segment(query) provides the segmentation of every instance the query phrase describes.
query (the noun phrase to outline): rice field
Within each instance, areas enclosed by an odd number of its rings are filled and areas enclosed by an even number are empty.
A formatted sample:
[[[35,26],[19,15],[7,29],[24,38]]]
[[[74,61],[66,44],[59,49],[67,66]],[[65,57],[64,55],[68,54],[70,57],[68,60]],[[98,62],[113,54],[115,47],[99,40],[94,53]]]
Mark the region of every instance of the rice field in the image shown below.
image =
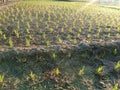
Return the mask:
[[[89,5],[85,3],[81,2],[71,2],[41,1],[21,1],[14,4],[8,6],[0,7],[0,90],[119,90],[120,88],[120,27],[120,11],[116,9],[107,8],[101,7],[97,4]]]

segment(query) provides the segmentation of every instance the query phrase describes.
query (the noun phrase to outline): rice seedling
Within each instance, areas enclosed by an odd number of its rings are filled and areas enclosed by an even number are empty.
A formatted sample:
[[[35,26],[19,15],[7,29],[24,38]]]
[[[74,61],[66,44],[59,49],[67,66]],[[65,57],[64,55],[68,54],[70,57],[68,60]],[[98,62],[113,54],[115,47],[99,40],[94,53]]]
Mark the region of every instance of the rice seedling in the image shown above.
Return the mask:
[[[102,72],[104,68],[104,66],[99,66],[96,71],[97,74],[101,76],[102,74]]]
[[[53,33],[53,28],[51,28],[49,29],[50,33]]]
[[[62,28],[61,30],[62,34],[64,32],[64,28]]]
[[[60,73],[60,72],[59,68],[56,68],[55,73],[57,75],[61,74]]]
[[[1,29],[0,31],[0,35],[3,35],[3,33]]]
[[[64,42],[62,40],[59,36],[58,41],[58,43],[61,44]]]
[[[42,35],[43,39],[46,39],[46,34],[45,31]]]
[[[29,36],[30,39],[33,39],[33,35],[31,33]]]
[[[113,54],[116,55],[117,55],[118,51],[116,48],[113,50]]]
[[[78,33],[77,36],[77,38],[80,38],[80,33]]]
[[[3,39],[6,40],[7,39],[6,34],[3,34]]]
[[[31,71],[29,75],[31,80],[34,81],[35,79],[35,74]]]
[[[30,24],[31,23],[27,22],[27,28],[30,29]]]
[[[85,66],[83,66],[82,69],[79,70],[78,74],[79,76],[83,75],[85,70]]]
[[[30,32],[29,29],[26,29],[26,31],[29,35]]]
[[[18,22],[17,24],[17,28],[19,31],[20,27],[20,22]]]
[[[3,74],[1,75],[0,76],[0,83],[3,83],[5,75],[4,77],[4,74]]]
[[[16,30],[14,30],[14,32],[17,38],[21,37],[20,36],[18,31]]]
[[[73,41],[73,44],[77,44],[77,40],[75,38]]]
[[[56,53],[54,51],[51,56],[53,60],[54,58],[54,61],[57,57]]]
[[[31,44],[30,45],[30,40],[26,38],[26,46],[30,46]]]
[[[114,68],[115,70],[119,68],[120,68],[120,61],[119,61],[115,64]]]
[[[11,49],[14,45],[12,38],[11,36],[9,39],[9,45]]]
[[[70,58],[72,54],[70,50],[67,54],[67,57]]]
[[[46,43],[47,46],[50,46],[51,45],[49,40],[47,40]]]
[[[119,90],[118,85],[118,83],[117,83],[113,86],[112,90]]]

